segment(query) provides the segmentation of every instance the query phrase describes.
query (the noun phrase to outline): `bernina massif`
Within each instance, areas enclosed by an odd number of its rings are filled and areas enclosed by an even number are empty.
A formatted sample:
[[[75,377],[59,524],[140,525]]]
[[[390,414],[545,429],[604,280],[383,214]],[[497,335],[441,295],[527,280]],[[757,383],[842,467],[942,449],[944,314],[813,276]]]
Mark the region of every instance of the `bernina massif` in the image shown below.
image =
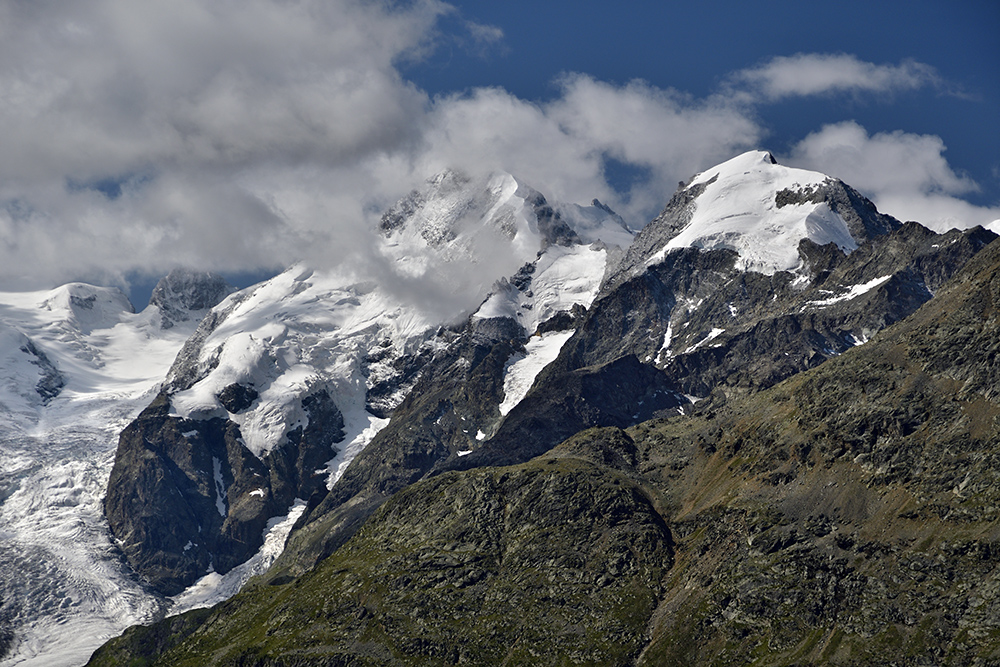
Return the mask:
[[[659,215],[636,234],[608,206],[556,203],[508,173],[479,178],[444,171],[387,210],[376,231],[382,276],[297,264],[265,282],[238,291],[216,275],[177,270],[162,280],[140,313],[116,290],[74,283],[46,292],[0,294],[0,604],[0,661],[14,665],[168,665],[597,664],[601,665],[996,664],[1000,661],[1000,393],[1000,247],[983,227],[939,233],[883,214],[849,185],[822,174],[783,166],[761,150],[740,155],[681,184]],[[480,305],[450,312],[422,290],[425,276],[447,276],[457,261],[481,267]]]

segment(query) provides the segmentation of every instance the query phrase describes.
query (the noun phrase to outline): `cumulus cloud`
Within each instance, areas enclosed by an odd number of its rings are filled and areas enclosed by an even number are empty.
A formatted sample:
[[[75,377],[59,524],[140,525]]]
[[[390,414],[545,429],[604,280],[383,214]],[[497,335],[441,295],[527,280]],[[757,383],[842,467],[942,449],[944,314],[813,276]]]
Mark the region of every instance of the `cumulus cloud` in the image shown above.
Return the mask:
[[[101,271],[121,273],[141,268],[160,273],[176,262],[247,268],[277,266],[294,260],[293,251],[311,236],[321,221],[284,218],[270,206],[271,193],[247,186],[266,171],[277,177],[295,167],[335,171],[411,141],[428,102],[425,94],[401,79],[394,63],[423,48],[438,17],[451,8],[435,0],[419,0],[402,8],[358,1],[190,0],[41,2],[0,4],[0,125],[0,223],[7,249],[1,245],[4,284],[64,280]]]
[[[664,90],[638,80],[619,87],[577,73],[561,79],[561,95],[544,106],[525,101],[501,89],[485,88],[436,100],[429,121],[419,167],[429,173],[450,165],[469,171],[498,170],[512,172],[557,200],[586,203],[598,196],[636,224],[645,224],[662,206],[681,180],[737,152],[754,147],[762,134],[758,125],[741,111],[723,101],[699,101],[672,90]],[[604,176],[608,159],[647,169],[650,175],[625,193],[614,192]]]
[[[637,80],[620,86],[575,73],[562,77],[556,97],[542,104],[524,100],[502,89],[488,87],[432,98],[399,75],[398,63],[420,59],[442,42],[442,19],[459,13],[439,0],[387,3],[358,0],[103,0],[0,2],[0,276],[0,289],[49,287],[73,279],[120,283],[127,274],[162,275],[177,265],[234,272],[283,267],[301,259],[320,266],[351,262],[377,267],[371,232],[375,220],[395,199],[446,167],[478,174],[495,170],[509,171],[555,200],[582,204],[598,196],[637,226],[646,223],[670,197],[679,181],[741,151],[759,147],[764,134],[747,91],[770,98],[844,90],[896,90],[934,83],[934,71],[915,63],[879,67],[848,56],[794,56],[740,73],[718,94],[702,99]],[[810,136],[796,151],[795,159],[829,171],[844,167],[844,178],[856,186],[875,188],[886,201],[921,191],[926,205],[954,206],[975,184],[950,170],[933,138],[891,135],[887,140],[844,125]],[[502,47],[503,31],[460,19],[447,24],[464,35],[451,41],[470,52]],[[606,175],[612,162],[635,168],[643,175],[625,191],[616,191]],[[856,166],[880,158],[890,170]],[[928,156],[922,172],[913,167]]]
[[[455,10],[435,0],[394,5],[353,0],[223,0],[155,0],[139,4],[125,0],[85,0],[68,4],[42,0],[31,3],[0,3],[0,125],[0,274],[3,287],[32,287],[75,279],[101,279],[133,272],[164,273],[177,264],[234,271],[283,266],[301,258],[332,264],[366,251],[371,218],[395,198],[442,168],[511,171],[555,199],[584,202],[599,196],[643,224],[682,177],[753,144],[760,133],[753,122],[724,105],[712,105],[639,82],[614,87],[580,75],[565,77],[559,99],[540,106],[493,87],[432,99],[400,76],[397,63],[423,55],[440,38],[438,21]],[[607,183],[603,172],[609,157],[649,169],[649,179],[631,193],[616,193]],[[503,40],[500,29],[462,21],[471,50]]]
[[[795,96],[807,96],[838,93],[892,93],[940,84],[940,78],[934,69],[928,65],[911,60],[904,61],[898,65],[869,63],[848,54],[801,54],[775,57],[758,67],[742,70],[731,77],[729,83],[744,99],[761,97],[773,101]]]
[[[808,136],[796,145],[788,159],[790,164],[820,171],[839,178],[859,189],[872,199],[879,209],[902,220],[915,220],[937,231],[983,225],[1000,218],[1000,207],[986,207],[974,206],[958,196],[978,191],[979,187],[970,177],[955,172],[944,157],[945,145],[940,137],[900,132],[870,134],[856,122],[848,121],[826,126]]]

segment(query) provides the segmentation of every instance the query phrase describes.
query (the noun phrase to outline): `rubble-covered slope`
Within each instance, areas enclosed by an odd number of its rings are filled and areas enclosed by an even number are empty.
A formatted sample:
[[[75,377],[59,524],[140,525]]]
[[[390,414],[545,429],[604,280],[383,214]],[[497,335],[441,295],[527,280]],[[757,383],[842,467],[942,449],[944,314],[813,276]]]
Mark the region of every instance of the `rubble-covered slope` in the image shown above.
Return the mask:
[[[1000,655],[996,609],[1000,525],[996,479],[1000,417],[997,356],[1000,319],[1000,246],[995,241],[915,314],[861,347],[763,393],[724,405],[709,405],[693,419],[648,424],[631,431],[645,459],[643,475],[664,494],[679,553],[654,622],[652,640],[640,664],[928,664],[945,665],[995,664]]]

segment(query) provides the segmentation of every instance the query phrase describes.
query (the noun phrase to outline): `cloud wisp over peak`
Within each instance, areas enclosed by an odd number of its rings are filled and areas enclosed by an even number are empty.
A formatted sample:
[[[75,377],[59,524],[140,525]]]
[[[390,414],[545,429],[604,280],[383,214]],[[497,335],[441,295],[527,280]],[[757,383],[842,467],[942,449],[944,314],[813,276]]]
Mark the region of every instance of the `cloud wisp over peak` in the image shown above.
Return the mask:
[[[967,176],[954,172],[944,156],[946,146],[940,137],[901,132],[870,134],[854,120],[824,126],[809,135],[796,145],[788,159],[793,164],[833,175],[861,190],[882,210],[904,220],[915,220],[937,231],[988,224],[1000,218],[1000,206],[974,206],[959,196],[978,191],[979,185]]]
[[[444,38],[470,54],[507,49],[503,29],[465,20],[455,8],[437,0],[379,4],[354,0],[154,0],[142,3],[113,0],[0,2],[0,258],[0,289],[43,288],[76,279],[118,284],[129,274],[163,275],[176,266],[234,272],[281,268],[301,259],[319,265],[370,259],[373,224],[385,207],[433,174],[450,167],[473,173],[509,171],[554,199],[582,204],[598,197],[640,227],[670,198],[678,181],[744,150],[761,147],[768,137],[758,109],[780,99],[840,92],[882,94],[939,85],[939,76],[927,64],[875,65],[849,55],[802,54],[776,57],[730,76],[716,93],[703,98],[641,80],[612,84],[582,72],[562,75],[552,100],[526,100],[493,85],[431,95],[401,75],[400,65],[426,57]],[[791,159],[878,194],[877,203],[898,217],[926,218],[903,207],[915,191],[938,218],[977,221],[996,214],[961,200],[976,184],[949,167],[937,136],[869,133],[858,124],[843,123],[819,129],[796,146]],[[613,162],[636,169],[642,176],[617,189],[607,172]],[[442,35],[445,23],[462,35]]]

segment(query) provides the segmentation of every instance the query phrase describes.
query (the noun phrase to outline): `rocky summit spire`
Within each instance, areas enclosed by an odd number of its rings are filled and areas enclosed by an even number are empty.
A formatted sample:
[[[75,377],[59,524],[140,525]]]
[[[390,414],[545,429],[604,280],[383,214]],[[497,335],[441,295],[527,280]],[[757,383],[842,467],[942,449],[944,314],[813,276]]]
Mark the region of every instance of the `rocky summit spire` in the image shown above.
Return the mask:
[[[158,307],[161,315],[161,327],[165,329],[171,328],[176,323],[202,317],[205,312],[237,290],[218,274],[178,268],[173,270],[158,282],[152,293],[149,305]]]

